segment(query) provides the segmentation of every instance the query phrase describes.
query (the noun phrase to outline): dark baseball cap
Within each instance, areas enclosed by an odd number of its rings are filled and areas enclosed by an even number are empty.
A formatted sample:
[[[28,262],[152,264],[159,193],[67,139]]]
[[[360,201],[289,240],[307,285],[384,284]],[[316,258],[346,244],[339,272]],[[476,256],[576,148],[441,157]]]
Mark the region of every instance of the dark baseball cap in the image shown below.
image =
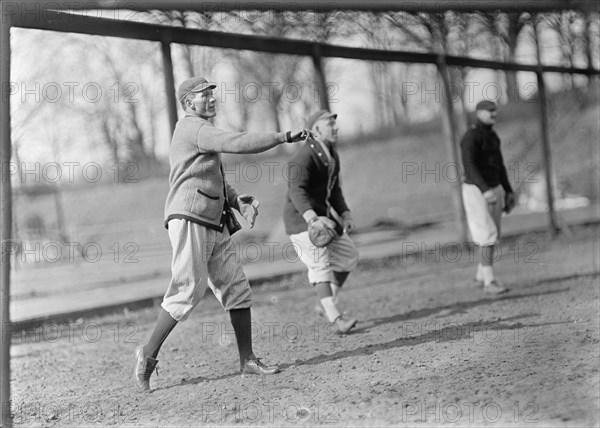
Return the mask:
[[[177,97],[180,102],[189,94],[193,92],[200,92],[205,90],[210,89],[216,88],[216,84],[210,83],[203,77],[192,77],[185,80],[179,85],[177,92]]]
[[[306,125],[309,130],[313,128],[314,124],[318,121],[323,119],[327,119],[333,117],[334,119],[337,118],[337,114],[333,114],[327,110],[323,109],[322,109],[315,112],[309,116],[306,122]]]
[[[493,111],[497,110],[497,105],[495,102],[488,100],[483,100],[476,104],[476,111],[483,110]]]

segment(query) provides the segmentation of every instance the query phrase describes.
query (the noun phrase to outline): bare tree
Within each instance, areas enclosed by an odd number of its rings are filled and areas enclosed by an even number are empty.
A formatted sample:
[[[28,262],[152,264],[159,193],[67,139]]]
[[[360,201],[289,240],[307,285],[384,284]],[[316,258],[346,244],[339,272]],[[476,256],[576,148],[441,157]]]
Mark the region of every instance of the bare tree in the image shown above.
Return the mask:
[[[507,14],[506,27],[500,34],[506,46],[505,60],[508,62],[516,62],[516,52],[519,36],[524,27],[530,24],[531,16],[527,13],[522,13],[512,12]],[[517,80],[515,71],[505,71],[507,87],[509,91],[513,88],[517,88]],[[517,102],[520,98],[520,92],[517,90],[514,92],[517,98]]]
[[[373,92],[373,108],[377,113],[375,117],[377,128],[384,128],[396,126],[402,122],[402,116],[405,112],[402,93],[403,71],[397,64],[379,61],[369,63]],[[367,47],[371,48],[388,50],[394,48],[397,29],[391,22],[392,18],[390,15],[378,13],[364,13],[354,17],[353,23]]]
[[[152,10],[141,14],[150,22],[165,25],[179,27],[201,29],[213,29],[215,23],[214,14],[209,12],[179,11]],[[185,78],[198,74],[194,66],[203,61],[195,61],[195,48],[185,45],[177,45],[179,52],[179,64],[183,67]]]
[[[562,58],[561,65],[568,67],[573,65],[574,42],[575,36],[572,30],[572,25],[576,16],[573,11],[561,11],[561,12],[541,14],[540,17],[546,28],[552,30],[555,34],[558,40],[561,50]],[[563,75],[564,87],[569,90],[573,85],[573,76],[568,73]]]
[[[594,68],[594,64],[598,62],[598,58],[594,59],[593,53],[596,52],[596,55],[600,50],[600,14],[595,12],[590,12],[586,17],[586,32],[585,40],[586,44],[587,64],[588,68]]]
[[[390,15],[389,22],[404,35],[404,41],[410,48],[420,51],[441,53],[464,56],[472,52],[476,46],[476,37],[474,37],[472,28],[473,24],[472,16],[468,14],[458,14],[452,11],[441,13],[414,13],[400,12]],[[449,96],[453,99],[460,97],[464,105],[465,99],[465,69],[449,67],[453,91],[462,91],[462,93],[442,94],[445,96]]]

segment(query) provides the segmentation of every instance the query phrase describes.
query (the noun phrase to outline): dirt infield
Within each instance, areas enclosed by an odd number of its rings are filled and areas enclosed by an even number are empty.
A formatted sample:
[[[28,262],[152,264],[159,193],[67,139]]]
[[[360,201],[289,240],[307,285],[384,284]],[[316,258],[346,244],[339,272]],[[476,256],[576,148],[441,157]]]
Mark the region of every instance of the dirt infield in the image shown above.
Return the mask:
[[[341,297],[343,306],[361,321],[354,332],[344,337],[335,335],[328,324],[313,312],[317,297],[300,274],[280,284],[263,285],[254,291],[253,330],[256,354],[282,367],[282,373],[269,377],[239,377],[236,345],[228,318],[212,296],[202,303],[188,321],[176,327],[159,356],[159,374],[152,377],[153,393],[138,393],[132,379],[134,347],[146,338],[154,324],[156,309],[85,320],[69,324],[47,324],[33,331],[18,333],[13,339],[12,382],[14,423],[18,426],[248,426],[450,426],[599,426],[599,243],[596,225],[575,230],[575,237],[551,240],[543,235],[524,236],[503,246],[496,273],[511,289],[508,294],[491,298],[475,285],[469,254],[456,248],[364,265],[350,279]]]

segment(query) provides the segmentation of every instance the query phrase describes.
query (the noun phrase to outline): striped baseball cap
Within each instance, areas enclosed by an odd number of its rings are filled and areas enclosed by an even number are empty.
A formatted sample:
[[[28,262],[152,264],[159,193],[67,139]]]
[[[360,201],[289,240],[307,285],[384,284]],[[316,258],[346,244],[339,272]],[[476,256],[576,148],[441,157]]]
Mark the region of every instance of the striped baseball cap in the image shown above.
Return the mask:
[[[333,114],[327,110],[323,109],[317,111],[312,114],[307,118],[306,125],[309,130],[313,128],[314,124],[318,121],[323,119],[327,119],[331,117],[336,118],[337,118],[337,114]]]
[[[192,77],[185,80],[179,85],[177,92],[177,98],[180,102],[189,94],[193,92],[200,92],[208,89],[212,89],[216,88],[216,84],[210,83],[203,77]]]

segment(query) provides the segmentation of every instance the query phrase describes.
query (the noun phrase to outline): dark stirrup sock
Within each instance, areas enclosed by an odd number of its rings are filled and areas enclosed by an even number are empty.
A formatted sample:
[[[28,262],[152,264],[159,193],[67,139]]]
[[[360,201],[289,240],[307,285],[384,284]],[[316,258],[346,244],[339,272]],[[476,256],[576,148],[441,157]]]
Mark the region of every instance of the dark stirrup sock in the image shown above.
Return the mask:
[[[314,284],[314,287],[319,297],[319,299],[322,299],[328,297],[332,297],[332,291],[330,286],[330,282],[320,282]]]
[[[240,364],[244,364],[247,359],[253,354],[252,342],[251,313],[250,308],[245,308],[241,309],[229,310],[230,319],[235,333],[240,359]]]
[[[175,326],[178,321],[171,317],[169,313],[161,307],[157,321],[148,343],[143,347],[144,356],[148,356],[156,359],[156,358],[163,343]]]

